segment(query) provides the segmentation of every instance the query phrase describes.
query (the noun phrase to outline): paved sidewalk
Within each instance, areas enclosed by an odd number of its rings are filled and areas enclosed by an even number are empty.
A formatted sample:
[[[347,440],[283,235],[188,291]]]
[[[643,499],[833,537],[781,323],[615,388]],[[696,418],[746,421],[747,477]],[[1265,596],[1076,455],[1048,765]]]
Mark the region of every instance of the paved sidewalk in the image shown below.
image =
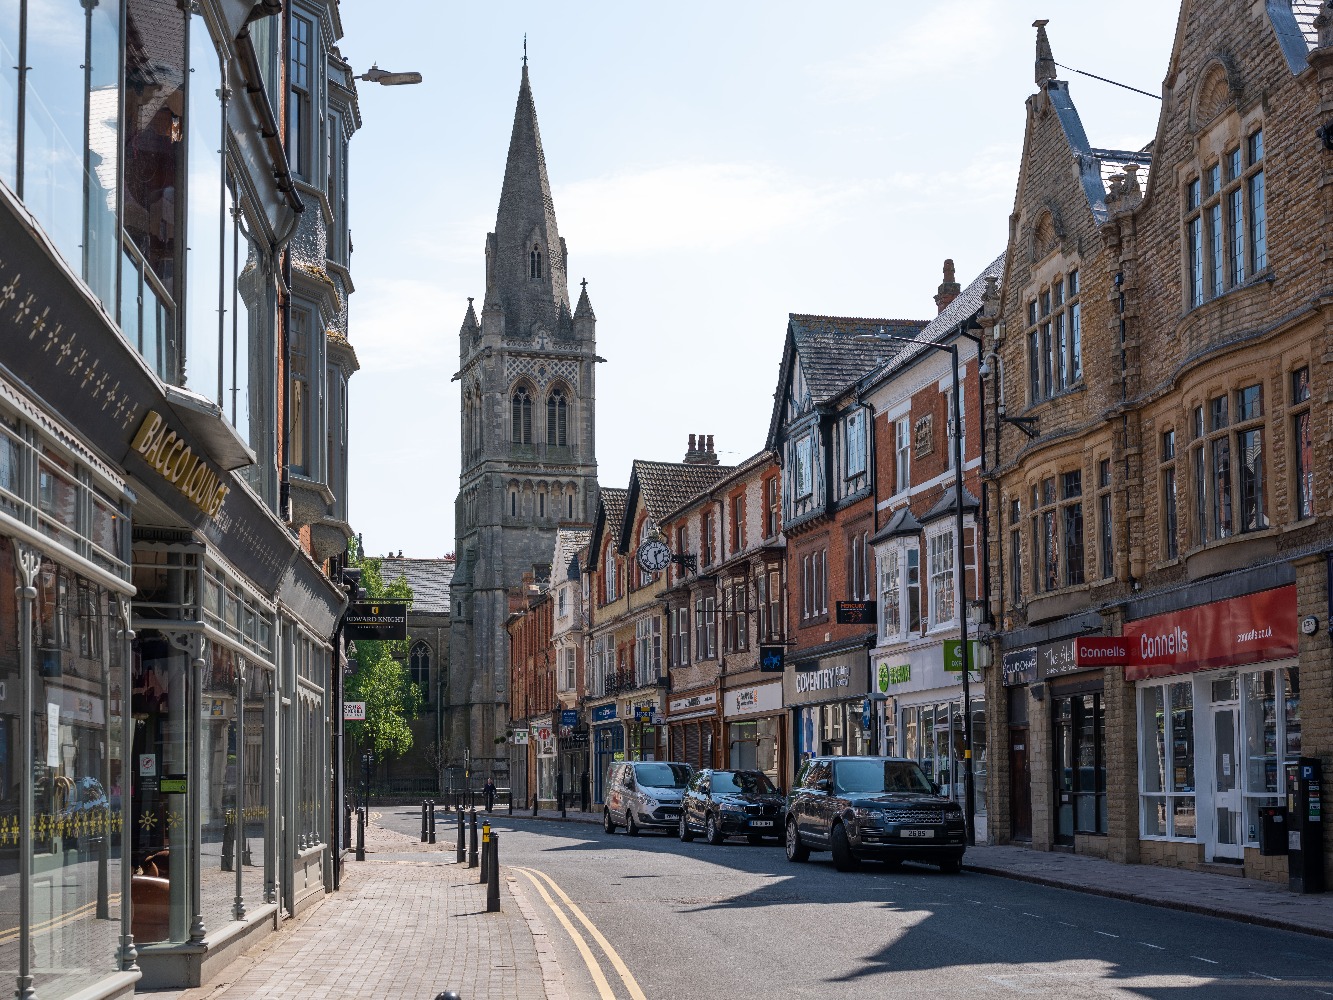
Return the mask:
[[[1333,938],[1333,894],[1300,895],[1275,884],[1252,879],[1147,865],[1122,864],[1081,855],[1038,851],[1012,846],[980,846],[967,849],[965,869],[1061,888]]]
[[[382,997],[406,1000],[432,1000],[440,991],[456,990],[464,1000],[521,997],[531,1000],[560,1000],[558,971],[553,975],[549,956],[539,956],[539,945],[505,879],[501,879],[501,913],[486,914],[485,886],[478,883],[478,870],[454,865],[452,844],[422,845],[418,840],[372,824],[367,831],[367,862],[346,861],[342,889],[227,968],[210,984],[194,990],[149,994],[163,1000],[267,1000]]]

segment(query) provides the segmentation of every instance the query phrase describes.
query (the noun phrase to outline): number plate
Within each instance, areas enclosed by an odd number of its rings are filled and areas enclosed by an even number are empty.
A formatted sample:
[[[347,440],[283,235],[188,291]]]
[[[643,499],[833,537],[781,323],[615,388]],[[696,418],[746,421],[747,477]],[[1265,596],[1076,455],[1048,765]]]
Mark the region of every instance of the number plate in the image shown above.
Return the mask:
[[[774,821],[770,820],[751,820],[749,824],[753,827],[770,827],[774,826]]]
[[[933,838],[936,832],[932,830],[909,830],[900,830],[900,836],[904,838]]]
[[[671,810],[663,810],[663,814],[665,818],[678,818],[680,814],[677,810]]]

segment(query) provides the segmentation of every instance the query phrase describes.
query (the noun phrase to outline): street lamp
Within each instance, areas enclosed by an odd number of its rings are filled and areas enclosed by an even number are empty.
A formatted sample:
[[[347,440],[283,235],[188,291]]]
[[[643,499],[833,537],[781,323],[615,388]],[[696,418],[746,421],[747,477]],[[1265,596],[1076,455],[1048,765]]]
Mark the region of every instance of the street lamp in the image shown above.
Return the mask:
[[[964,541],[963,486],[963,433],[960,408],[961,390],[957,342],[944,344],[888,334],[881,328],[878,334],[862,335],[862,339],[891,340],[949,353],[953,388],[951,410],[954,463],[956,559],[957,567],[957,612],[959,623],[964,719],[964,808],[967,844],[975,845],[975,827],[972,717],[970,703],[968,620],[965,582],[966,568],[966,547]]]
[[[369,70],[355,79],[387,86],[418,84],[422,82],[422,75],[418,72],[392,72],[381,70],[375,63]]]

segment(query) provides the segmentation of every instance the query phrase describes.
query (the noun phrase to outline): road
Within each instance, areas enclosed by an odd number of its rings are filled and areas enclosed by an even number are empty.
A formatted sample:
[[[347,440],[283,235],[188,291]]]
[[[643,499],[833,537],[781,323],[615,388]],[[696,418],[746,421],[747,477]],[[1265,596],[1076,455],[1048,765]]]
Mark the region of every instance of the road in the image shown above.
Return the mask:
[[[780,846],[683,844],[673,836],[605,834],[596,826],[497,816],[496,828],[502,835],[502,866],[510,869],[555,946],[571,1000],[732,998],[997,997],[1020,995],[1068,998],[1142,997],[1216,1000],[1333,996],[1333,944],[1324,939],[972,873],[952,876],[906,864],[899,871],[868,863],[855,873],[838,874],[823,854],[802,865],[789,863]],[[420,811],[385,808],[381,821],[410,835],[419,831]]]

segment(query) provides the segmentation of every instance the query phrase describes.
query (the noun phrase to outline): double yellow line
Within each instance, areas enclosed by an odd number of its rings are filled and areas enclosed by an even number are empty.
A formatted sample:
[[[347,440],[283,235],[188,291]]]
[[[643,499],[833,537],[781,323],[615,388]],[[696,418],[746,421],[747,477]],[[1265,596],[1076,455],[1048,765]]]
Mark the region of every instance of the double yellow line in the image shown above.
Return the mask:
[[[556,882],[543,872],[523,867],[514,867],[510,870],[519,872],[529,880],[568,933],[584,961],[602,1000],[615,1000],[615,994],[596,956],[586,939],[552,897],[547,887],[557,895],[570,912],[583,926],[607,958],[633,1000],[646,1000],[646,996],[618,953],[585,914],[559,886]]]

